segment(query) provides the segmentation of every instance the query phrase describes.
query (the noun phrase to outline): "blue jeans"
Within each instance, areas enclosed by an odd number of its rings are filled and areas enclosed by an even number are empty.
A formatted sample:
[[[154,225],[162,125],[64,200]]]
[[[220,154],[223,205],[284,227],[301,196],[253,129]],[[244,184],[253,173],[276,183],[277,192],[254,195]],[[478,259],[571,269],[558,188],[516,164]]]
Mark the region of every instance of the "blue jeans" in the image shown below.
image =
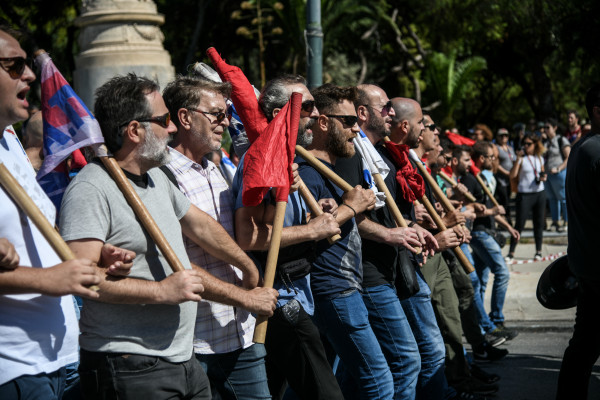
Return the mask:
[[[263,344],[254,344],[246,349],[239,349],[228,353],[218,354],[196,354],[196,357],[209,378],[213,395],[218,392],[223,400],[251,399],[270,399],[271,397],[268,386],[265,364],[266,351]]]
[[[344,365],[344,369],[354,380],[359,387],[359,399],[392,399],[394,392],[394,381],[385,357],[369,322],[368,312],[361,294],[356,289],[347,293],[343,293],[331,298],[315,298],[315,310],[314,321],[321,332],[325,335],[340,358]],[[354,398],[351,388],[340,384],[345,398]]]
[[[65,382],[66,374],[64,366],[58,370],[48,374],[42,373],[34,376],[28,375],[22,376],[0,385],[0,399],[23,400],[57,400],[62,398],[65,387]]]
[[[502,255],[501,249],[496,241],[487,233],[483,231],[473,231],[470,244],[473,250],[474,265],[481,284],[480,294],[482,299],[484,299],[489,276],[489,272],[494,273],[494,279],[492,291],[490,319],[495,324],[504,322],[504,316],[502,312],[505,300],[509,279],[509,272]]]
[[[548,174],[545,184],[545,189],[550,208],[551,217],[553,222],[558,222],[562,214],[564,221],[567,221],[567,217],[566,198],[565,191],[566,169],[556,174]]]
[[[390,284],[364,288],[363,299],[368,311],[370,325],[376,336],[390,368],[394,382],[394,399],[415,399],[416,389],[421,363],[418,346],[408,321],[396,293],[395,287]]]
[[[484,333],[496,329],[495,325],[490,319],[488,315],[485,310],[484,303],[484,299],[481,293],[481,285],[477,271],[472,271],[469,275],[474,291],[474,302],[476,311],[479,318],[479,323]],[[475,262],[467,244],[461,244],[461,248],[469,261],[473,265],[475,265]]]
[[[401,301],[401,305],[410,324],[414,336],[417,342],[421,358],[421,367],[417,387],[417,399],[443,399],[448,393],[448,386],[444,371],[445,355],[445,346],[435,316],[431,301],[431,292],[420,271],[417,269],[417,277],[420,289],[416,294],[409,298]]]

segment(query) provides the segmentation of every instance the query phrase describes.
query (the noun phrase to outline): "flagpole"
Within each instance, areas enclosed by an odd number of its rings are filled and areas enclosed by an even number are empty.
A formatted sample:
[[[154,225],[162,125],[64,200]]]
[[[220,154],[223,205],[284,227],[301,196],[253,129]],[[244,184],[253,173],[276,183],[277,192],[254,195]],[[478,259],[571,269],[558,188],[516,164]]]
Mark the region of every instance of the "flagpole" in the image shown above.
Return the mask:
[[[298,191],[304,200],[307,204],[312,214],[313,214],[317,217],[324,214],[321,207],[316,200],[304,182],[300,178],[300,183]],[[341,239],[341,235],[337,234],[327,238],[328,241],[331,245]]]
[[[435,196],[438,200],[448,212],[456,211],[455,209],[440,188],[426,169],[424,165],[418,162],[416,162],[417,167],[422,175],[428,182],[433,191]],[[443,221],[427,197],[424,195],[421,200],[429,213],[440,230],[444,231],[448,229],[443,222]],[[467,258],[459,245],[453,249],[456,256],[468,275],[469,274],[474,271],[474,267]]]
[[[451,185],[454,190],[458,185],[458,183],[451,177],[447,175],[444,171],[440,170],[438,173],[443,179]],[[461,192],[468,200],[472,202],[476,202],[476,200],[474,196],[469,192]]]
[[[284,220],[287,202],[283,201],[277,201],[275,205],[275,212],[273,225],[273,229],[269,246],[265,268],[264,283],[263,287],[272,288],[274,281],[279,251]],[[268,321],[268,317],[263,315],[259,315],[256,320],[253,342],[263,344],[265,343],[266,333]],[[277,190],[282,190],[281,188]]]
[[[96,153],[126,199],[133,211],[153,240],[173,271],[174,272],[183,271],[185,268],[179,259],[143,203],[140,198],[131,185],[120,167],[114,158],[102,154],[106,154],[106,149],[105,145],[96,146]],[[98,151],[98,147],[103,148]]]
[[[13,176],[4,164],[0,161],[0,184],[6,191],[16,204],[27,216],[31,220],[59,257],[64,262],[75,259],[75,256],[72,251],[41,211],[24,189]],[[88,288],[97,292],[99,289],[97,285],[93,285]]]

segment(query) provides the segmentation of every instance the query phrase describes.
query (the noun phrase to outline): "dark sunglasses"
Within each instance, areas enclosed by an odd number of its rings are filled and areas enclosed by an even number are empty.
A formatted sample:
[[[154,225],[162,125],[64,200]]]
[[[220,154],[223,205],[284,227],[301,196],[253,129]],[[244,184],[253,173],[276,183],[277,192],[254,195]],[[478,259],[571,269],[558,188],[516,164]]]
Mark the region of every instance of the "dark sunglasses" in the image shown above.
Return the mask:
[[[424,124],[424,128],[425,128],[433,132],[434,130],[435,132],[436,126],[437,128],[436,124],[432,123],[433,124],[425,125]]]
[[[204,114],[205,115],[211,115],[215,117],[217,123],[221,123],[224,119],[228,117],[228,114],[223,112],[207,112],[200,110],[192,108],[188,108],[188,110],[193,111]]]
[[[170,114],[168,111],[167,113],[161,116],[151,117],[143,119],[137,119],[138,122],[151,122],[156,123],[160,125],[165,128],[169,126],[171,119]]]
[[[532,142],[524,142],[523,145],[525,146],[529,146],[535,144]]]
[[[21,57],[13,57],[11,58],[0,58],[0,65],[9,75],[12,79],[16,79],[22,76],[26,65],[31,69],[33,68],[32,60]]]
[[[352,127],[358,122],[358,118],[357,116],[345,115],[325,115],[328,117],[339,119],[345,126]]]
[[[302,101],[301,107],[302,111],[304,111],[311,114],[314,109],[315,105],[315,101],[313,100],[307,100],[303,102]]]

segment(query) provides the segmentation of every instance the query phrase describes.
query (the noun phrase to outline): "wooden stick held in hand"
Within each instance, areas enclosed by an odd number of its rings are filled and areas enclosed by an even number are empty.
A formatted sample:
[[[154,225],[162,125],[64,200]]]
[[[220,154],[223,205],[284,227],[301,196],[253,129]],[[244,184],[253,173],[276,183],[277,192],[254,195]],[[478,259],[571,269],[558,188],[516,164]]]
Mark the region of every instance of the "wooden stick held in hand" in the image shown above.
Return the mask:
[[[486,194],[490,199],[495,206],[499,208],[499,204],[485,183],[480,176],[480,174],[476,174],[475,177],[482,188]]]
[[[445,172],[440,170],[438,173],[441,177],[451,185],[454,190],[458,185],[458,184],[452,177],[448,176]],[[470,201],[472,202],[476,202],[476,200],[474,196],[469,192],[464,193],[460,192],[461,193]]]
[[[316,218],[324,213],[321,207],[316,200],[304,182],[300,179],[300,185],[298,190],[300,194],[304,200],[307,204],[311,212]],[[330,244],[334,243],[341,239],[341,235],[337,234],[327,238],[327,239]]]

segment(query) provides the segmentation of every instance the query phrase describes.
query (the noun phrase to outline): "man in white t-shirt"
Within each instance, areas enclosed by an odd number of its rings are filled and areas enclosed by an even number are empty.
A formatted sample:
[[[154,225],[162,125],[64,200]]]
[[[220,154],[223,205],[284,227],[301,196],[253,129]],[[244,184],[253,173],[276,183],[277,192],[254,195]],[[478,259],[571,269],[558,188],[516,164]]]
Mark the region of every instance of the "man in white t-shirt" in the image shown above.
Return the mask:
[[[61,398],[65,383],[65,365],[78,361],[78,326],[71,294],[96,299],[99,295],[88,287],[99,282],[95,268],[90,260],[78,259],[62,263],[58,256],[36,227],[17,206],[4,189],[0,189],[0,295],[0,395],[1,399]],[[11,125],[28,117],[28,103],[25,98],[36,75],[26,64],[26,53],[7,29],[0,26],[0,161],[25,189],[50,223],[54,224],[56,209],[35,180],[35,173]],[[132,253],[117,250],[115,260],[119,257],[132,257]],[[113,247],[108,245],[102,249],[102,255],[106,257]],[[120,263],[112,266],[113,270],[124,264]]]

